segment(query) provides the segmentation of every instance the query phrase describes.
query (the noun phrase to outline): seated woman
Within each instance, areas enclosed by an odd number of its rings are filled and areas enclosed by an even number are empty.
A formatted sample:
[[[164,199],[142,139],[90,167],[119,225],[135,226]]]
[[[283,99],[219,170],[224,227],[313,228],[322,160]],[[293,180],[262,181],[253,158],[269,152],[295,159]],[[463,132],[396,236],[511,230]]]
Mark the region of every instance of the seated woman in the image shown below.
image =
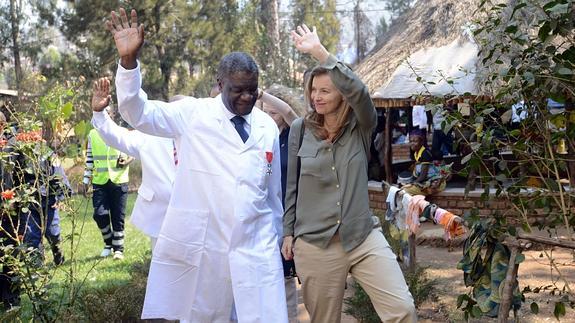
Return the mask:
[[[410,147],[413,153],[412,158],[415,162],[413,166],[413,176],[410,183],[402,187],[404,191],[412,195],[431,195],[443,191],[446,186],[446,182],[450,174],[450,166],[444,164],[441,158],[435,158],[431,151],[424,146],[424,136],[418,131],[413,131],[410,135]]]

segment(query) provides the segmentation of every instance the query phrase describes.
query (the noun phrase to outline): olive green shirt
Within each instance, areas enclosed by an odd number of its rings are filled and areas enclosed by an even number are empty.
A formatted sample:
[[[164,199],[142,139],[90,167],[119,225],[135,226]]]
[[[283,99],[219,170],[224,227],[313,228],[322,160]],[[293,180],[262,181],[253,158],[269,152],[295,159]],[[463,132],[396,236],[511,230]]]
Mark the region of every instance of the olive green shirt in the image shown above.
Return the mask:
[[[303,119],[296,119],[291,127],[288,143],[289,147],[284,219],[283,220],[284,236],[293,236],[321,248],[326,248],[334,235],[338,231],[344,250],[349,252],[365,240],[373,228],[372,213],[369,207],[368,184],[368,156],[371,140],[371,134],[377,122],[376,112],[367,87],[349,68],[332,56],[321,66],[329,70],[329,75],[335,86],[349,103],[353,111],[343,132],[333,143],[328,140],[321,140],[315,137],[311,130],[306,127],[301,146],[298,150]],[[297,180],[298,156],[301,164],[299,184]]]

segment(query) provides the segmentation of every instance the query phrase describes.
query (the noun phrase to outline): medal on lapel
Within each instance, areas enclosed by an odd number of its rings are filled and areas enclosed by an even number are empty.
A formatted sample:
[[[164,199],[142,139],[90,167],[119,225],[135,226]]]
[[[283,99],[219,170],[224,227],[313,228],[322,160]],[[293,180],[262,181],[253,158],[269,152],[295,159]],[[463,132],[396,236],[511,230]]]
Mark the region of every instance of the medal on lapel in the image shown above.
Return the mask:
[[[273,152],[266,152],[266,159],[268,163],[267,165],[267,169],[266,173],[267,175],[271,175],[272,173],[272,163],[271,165],[273,158]]]

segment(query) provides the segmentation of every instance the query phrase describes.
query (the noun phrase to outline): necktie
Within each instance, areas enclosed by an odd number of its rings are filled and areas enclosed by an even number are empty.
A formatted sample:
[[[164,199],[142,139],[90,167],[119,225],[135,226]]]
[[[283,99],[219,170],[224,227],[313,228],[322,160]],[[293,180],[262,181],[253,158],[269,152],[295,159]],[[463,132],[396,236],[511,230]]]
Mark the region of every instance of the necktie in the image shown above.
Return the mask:
[[[245,143],[249,136],[245,129],[244,128],[243,123],[244,125],[245,120],[243,117],[239,116],[234,116],[231,120],[234,125],[235,128],[238,133],[243,141]]]

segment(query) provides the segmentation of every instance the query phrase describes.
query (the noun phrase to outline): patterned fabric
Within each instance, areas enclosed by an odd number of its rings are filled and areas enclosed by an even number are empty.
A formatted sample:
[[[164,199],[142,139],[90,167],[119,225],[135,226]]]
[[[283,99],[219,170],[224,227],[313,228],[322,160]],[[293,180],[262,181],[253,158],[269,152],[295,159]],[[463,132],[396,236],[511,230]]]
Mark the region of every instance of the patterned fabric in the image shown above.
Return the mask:
[[[463,270],[465,285],[473,287],[472,296],[485,316],[496,317],[498,313],[501,301],[502,283],[504,281],[510,259],[510,252],[508,248],[489,235],[487,224],[481,222],[475,224],[471,229],[470,234],[464,245],[463,255],[463,259],[458,263],[457,268]],[[521,293],[520,293],[517,279],[514,284],[512,307],[515,311],[521,307]]]

